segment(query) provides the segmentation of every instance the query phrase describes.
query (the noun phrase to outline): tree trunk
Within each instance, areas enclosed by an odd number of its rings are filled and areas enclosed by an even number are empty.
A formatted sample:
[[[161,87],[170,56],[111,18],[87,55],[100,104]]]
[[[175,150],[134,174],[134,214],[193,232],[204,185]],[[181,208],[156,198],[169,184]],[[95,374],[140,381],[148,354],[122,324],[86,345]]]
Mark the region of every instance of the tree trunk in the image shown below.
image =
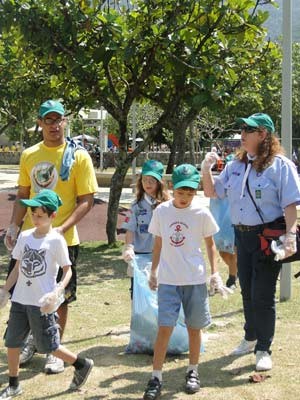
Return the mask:
[[[176,155],[176,149],[177,149],[175,140],[174,139],[170,148],[170,153],[168,162],[166,170],[167,175],[168,174],[172,174],[173,169],[174,167]]]
[[[116,242],[116,234],[118,215],[120,197],[121,197],[123,185],[126,174],[128,170],[129,165],[123,164],[118,164],[114,173],[112,177],[110,189],[108,208],[109,212],[107,213],[107,217],[106,232],[108,240],[108,244],[112,244]]]
[[[124,180],[126,176],[129,167],[131,163],[132,157],[129,157],[127,151],[127,118],[125,115],[119,122],[120,137],[119,144],[120,142],[119,151],[116,161],[116,168],[111,180],[108,208],[107,216],[106,231],[107,236],[109,245],[116,242],[116,234],[118,215],[120,197],[121,197]]]
[[[185,161],[186,141],[186,133],[187,125],[183,123],[181,124],[175,128],[174,132],[176,144],[176,156],[175,161],[177,166],[178,165],[183,164]]]
[[[189,126],[189,142],[190,160],[191,164],[196,165],[195,147],[194,139],[195,127],[195,126],[193,122],[191,122],[191,123]]]

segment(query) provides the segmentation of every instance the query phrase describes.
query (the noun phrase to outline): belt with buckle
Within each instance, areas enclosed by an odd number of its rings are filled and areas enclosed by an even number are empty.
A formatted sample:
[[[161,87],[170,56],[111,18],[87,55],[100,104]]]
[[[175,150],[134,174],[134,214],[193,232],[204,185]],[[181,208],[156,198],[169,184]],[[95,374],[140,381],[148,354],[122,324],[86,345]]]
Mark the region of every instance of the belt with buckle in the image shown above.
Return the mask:
[[[242,232],[246,232],[262,230],[264,226],[264,224],[255,225],[251,226],[252,225],[248,225],[236,224],[238,225],[234,225],[236,229]]]

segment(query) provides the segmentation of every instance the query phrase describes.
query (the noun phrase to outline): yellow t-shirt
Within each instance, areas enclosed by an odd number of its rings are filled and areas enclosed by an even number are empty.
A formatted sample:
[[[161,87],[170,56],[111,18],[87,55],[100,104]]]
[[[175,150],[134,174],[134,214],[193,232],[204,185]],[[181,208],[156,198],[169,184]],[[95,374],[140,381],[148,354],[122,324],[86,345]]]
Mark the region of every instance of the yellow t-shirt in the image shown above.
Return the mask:
[[[63,205],[58,210],[56,218],[54,220],[53,226],[60,226],[72,213],[76,205],[77,197],[83,195],[97,192],[98,188],[97,180],[91,158],[85,150],[77,150],[75,153],[75,159],[70,174],[69,180],[63,182],[59,175],[63,155],[66,144],[53,148],[45,146],[43,141],[33,146],[24,150],[21,156],[18,184],[25,187],[30,187],[30,198],[34,197],[39,191],[46,188],[54,191],[61,197]],[[72,226],[64,235],[69,247],[80,243],[76,226]],[[33,227],[29,213],[27,211],[22,230],[28,229]]]

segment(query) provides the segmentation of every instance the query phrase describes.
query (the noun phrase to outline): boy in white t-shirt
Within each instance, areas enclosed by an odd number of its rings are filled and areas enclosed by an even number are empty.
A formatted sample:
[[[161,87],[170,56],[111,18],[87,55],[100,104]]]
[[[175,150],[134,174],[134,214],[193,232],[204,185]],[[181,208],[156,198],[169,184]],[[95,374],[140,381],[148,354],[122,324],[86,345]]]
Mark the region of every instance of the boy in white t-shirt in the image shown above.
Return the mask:
[[[174,199],[164,202],[154,210],[152,219],[148,230],[155,236],[151,272],[149,283],[151,289],[158,289],[158,323],[159,327],[154,349],[153,368],[152,376],[148,383],[143,398],[147,400],[155,400],[160,396],[162,381],[162,369],[169,340],[178,317],[181,303],[183,306],[189,338],[189,364],[186,375],[186,392],[190,394],[195,393],[200,390],[200,382],[198,374],[198,366],[201,341],[201,329],[210,324],[211,320],[210,316],[206,283],[206,271],[204,258],[201,249],[201,240],[204,239],[211,270],[210,284],[220,293],[224,295],[230,291],[224,285],[216,267],[217,253],[213,238],[214,234],[218,231],[218,227],[209,210],[200,205],[199,200],[195,197],[200,180],[200,174],[194,166],[187,164],[183,164],[174,169],[172,177]]]
[[[44,189],[31,199],[20,201],[23,206],[31,208],[31,216],[34,228],[21,232],[12,253],[13,258],[17,260],[16,264],[5,284],[0,290],[0,307],[4,307],[10,297],[9,290],[15,285],[11,300],[12,301],[7,329],[5,335],[5,344],[7,348],[7,352],[9,375],[9,384],[0,394],[0,399],[8,399],[18,396],[22,391],[19,381],[19,365],[20,349],[30,329],[32,331],[36,347],[40,353],[50,353],[68,363],[73,365],[75,369],[70,389],[77,389],[85,383],[93,366],[93,360],[79,357],[61,345],[56,310],[64,300],[64,290],[71,277],[71,262],[69,258],[67,245],[64,238],[59,232],[52,228],[52,223],[58,209],[62,204],[60,197],[52,190]],[[56,278],[60,266],[62,266],[63,273],[61,281],[57,285]]]

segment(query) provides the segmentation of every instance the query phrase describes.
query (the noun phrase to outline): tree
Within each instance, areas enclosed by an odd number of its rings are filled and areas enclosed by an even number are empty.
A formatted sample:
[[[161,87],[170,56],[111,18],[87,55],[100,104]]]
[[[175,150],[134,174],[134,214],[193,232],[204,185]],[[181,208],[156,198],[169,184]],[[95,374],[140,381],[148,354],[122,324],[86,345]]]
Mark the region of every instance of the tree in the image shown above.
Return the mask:
[[[120,10],[102,7],[105,2],[93,2],[82,0],[61,0],[57,2],[33,0],[1,0],[0,27],[7,33],[13,26],[18,35],[16,46],[37,63],[34,72],[40,71],[39,76],[50,77],[50,88],[55,88],[70,109],[75,111],[83,107],[93,107],[96,103],[101,104],[118,123],[120,145],[116,169],[112,179],[108,209],[107,232],[109,244],[115,241],[118,206],[125,175],[134,158],[149,145],[165,127],[174,130],[177,143],[182,143],[182,134],[195,116],[204,108],[215,109],[222,107],[241,82],[254,80],[259,66],[265,63],[270,47],[265,41],[262,25],[268,14],[259,10],[260,1],[246,0],[229,0],[225,1],[205,0],[201,1],[195,0],[137,0],[132,7]],[[133,102],[149,101],[162,111],[147,130],[143,141],[132,153],[128,153],[128,117]],[[183,128],[179,128],[179,119]]]

